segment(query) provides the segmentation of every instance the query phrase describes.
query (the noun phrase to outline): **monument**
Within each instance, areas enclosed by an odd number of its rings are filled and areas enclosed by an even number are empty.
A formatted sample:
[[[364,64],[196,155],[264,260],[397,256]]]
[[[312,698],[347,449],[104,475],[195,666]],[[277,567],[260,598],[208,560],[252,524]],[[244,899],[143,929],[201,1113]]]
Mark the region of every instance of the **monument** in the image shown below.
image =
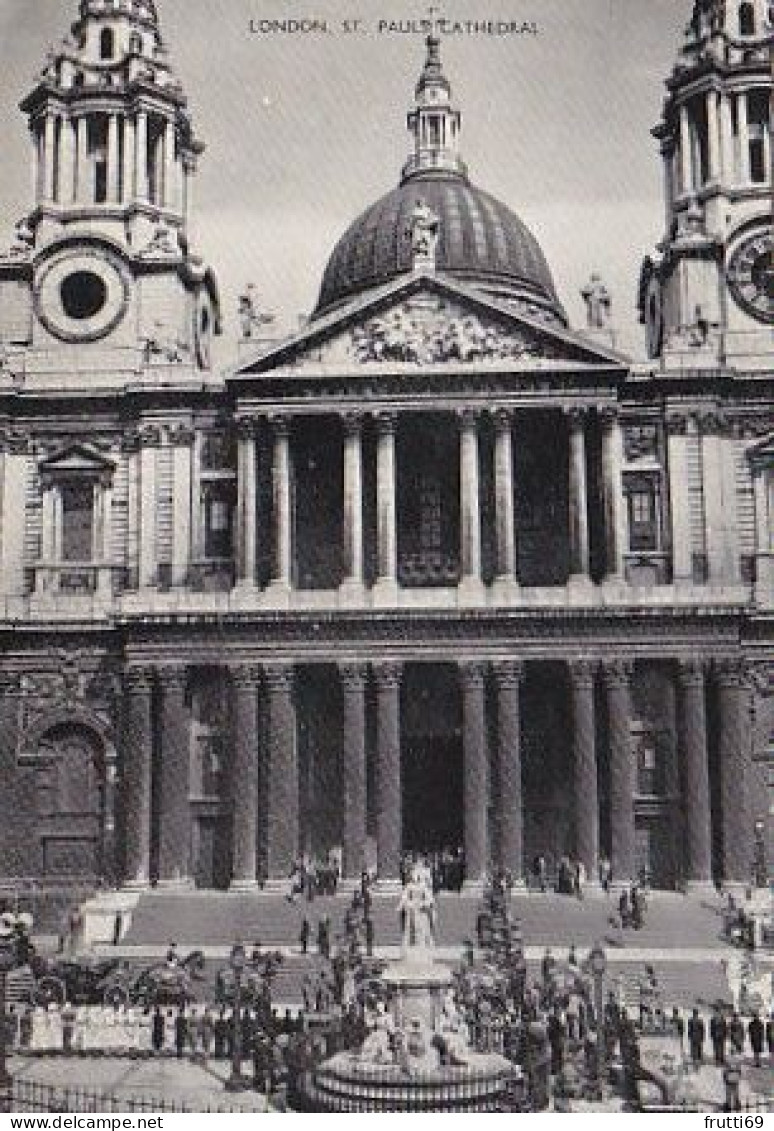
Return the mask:
[[[415,863],[402,891],[398,907],[402,934],[402,957],[387,968],[381,978],[387,1002],[378,1002],[369,1020],[370,1032],[359,1050],[338,1053],[319,1066],[307,1081],[299,1103],[303,1110],[316,1112],[497,1111],[514,1066],[497,1053],[481,1053],[472,1046],[467,1024],[455,996],[452,970],[438,959],[436,944],[436,906],[429,869]]]

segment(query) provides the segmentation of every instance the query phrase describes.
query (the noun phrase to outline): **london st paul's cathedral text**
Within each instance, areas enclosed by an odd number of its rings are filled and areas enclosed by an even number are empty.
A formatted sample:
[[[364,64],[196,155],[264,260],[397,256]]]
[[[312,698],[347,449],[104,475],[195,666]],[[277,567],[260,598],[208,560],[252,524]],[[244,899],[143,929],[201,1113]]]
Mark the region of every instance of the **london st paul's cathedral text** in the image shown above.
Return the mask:
[[[535,36],[539,34],[538,24],[533,21],[498,19],[382,19],[371,21],[353,17],[336,21],[312,17],[298,17],[280,18],[250,17],[248,28],[250,33],[257,36],[290,35],[322,36],[329,35],[425,35],[433,34],[444,36],[482,35],[496,37],[519,36]]]

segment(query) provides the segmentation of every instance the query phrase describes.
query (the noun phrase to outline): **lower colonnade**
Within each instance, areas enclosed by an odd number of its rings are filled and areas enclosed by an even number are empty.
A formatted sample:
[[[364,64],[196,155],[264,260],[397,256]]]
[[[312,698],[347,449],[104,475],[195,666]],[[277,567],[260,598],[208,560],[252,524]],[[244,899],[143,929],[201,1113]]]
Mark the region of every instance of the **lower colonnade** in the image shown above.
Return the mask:
[[[125,673],[121,760],[124,877],[133,884],[251,887],[264,882],[284,884],[302,853],[320,851],[320,840],[341,849],[343,878],[353,880],[375,861],[380,881],[397,881],[403,852],[423,847],[418,828],[463,851],[466,884],[479,884],[493,864],[508,870],[517,884],[526,880],[534,854],[549,845],[583,864],[590,883],[598,880],[600,857],[609,858],[614,881],[629,882],[643,872],[643,843],[650,823],[661,821],[657,842],[668,833],[674,857],[654,886],[707,885],[715,879],[746,883],[750,869],[744,765],[745,682],[737,662],[666,658],[660,661],[670,689],[673,715],[653,742],[643,739],[639,725],[640,663],[624,659],[527,660],[479,657],[447,663],[381,661],[332,663],[318,692],[318,723],[299,716],[300,706],[322,664],[236,663],[219,672],[226,686],[227,737],[218,747],[218,785],[204,788],[192,754],[191,699],[197,669],[170,665],[130,666]],[[196,829],[208,829],[214,817],[221,862],[217,879],[200,870]],[[440,700],[429,677],[451,692]],[[325,714],[335,697],[338,723]]]

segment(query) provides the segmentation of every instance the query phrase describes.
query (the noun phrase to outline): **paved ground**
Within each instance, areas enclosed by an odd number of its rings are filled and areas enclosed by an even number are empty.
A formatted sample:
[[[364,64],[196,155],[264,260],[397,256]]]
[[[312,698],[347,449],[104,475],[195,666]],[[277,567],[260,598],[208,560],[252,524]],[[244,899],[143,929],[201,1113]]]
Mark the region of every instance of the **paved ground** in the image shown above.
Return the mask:
[[[94,1095],[115,1097],[115,1107],[124,1101],[133,1108],[164,1102],[169,1109],[195,1112],[266,1111],[266,1101],[255,1092],[231,1093],[225,1091],[224,1084],[230,1068],[225,1062],[210,1062],[206,1065],[172,1058],[136,1060],[113,1057],[85,1058],[67,1058],[59,1056],[29,1059],[13,1058],[10,1067],[11,1074],[20,1081],[56,1088],[58,1097],[70,1097],[70,1107],[75,1110],[94,1109],[90,1101],[78,1100],[78,1092],[93,1099]]]

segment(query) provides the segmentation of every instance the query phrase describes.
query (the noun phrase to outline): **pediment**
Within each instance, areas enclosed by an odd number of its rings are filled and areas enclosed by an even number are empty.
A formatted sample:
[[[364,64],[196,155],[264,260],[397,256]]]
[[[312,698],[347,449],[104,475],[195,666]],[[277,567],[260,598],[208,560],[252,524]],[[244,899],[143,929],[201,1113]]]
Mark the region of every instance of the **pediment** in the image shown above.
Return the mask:
[[[627,364],[625,358],[565,329],[560,322],[543,319],[536,307],[532,315],[490,299],[475,290],[425,273],[384,287],[379,293],[354,301],[258,357],[239,366],[234,375],[238,378],[256,374],[276,374],[277,370],[351,373],[366,370],[379,370],[512,368],[516,369],[611,368],[623,372]]]
[[[96,449],[86,444],[69,444],[54,451],[40,463],[40,472],[43,477],[62,479],[66,478],[89,477],[94,478],[112,474],[115,469],[115,464]]]

